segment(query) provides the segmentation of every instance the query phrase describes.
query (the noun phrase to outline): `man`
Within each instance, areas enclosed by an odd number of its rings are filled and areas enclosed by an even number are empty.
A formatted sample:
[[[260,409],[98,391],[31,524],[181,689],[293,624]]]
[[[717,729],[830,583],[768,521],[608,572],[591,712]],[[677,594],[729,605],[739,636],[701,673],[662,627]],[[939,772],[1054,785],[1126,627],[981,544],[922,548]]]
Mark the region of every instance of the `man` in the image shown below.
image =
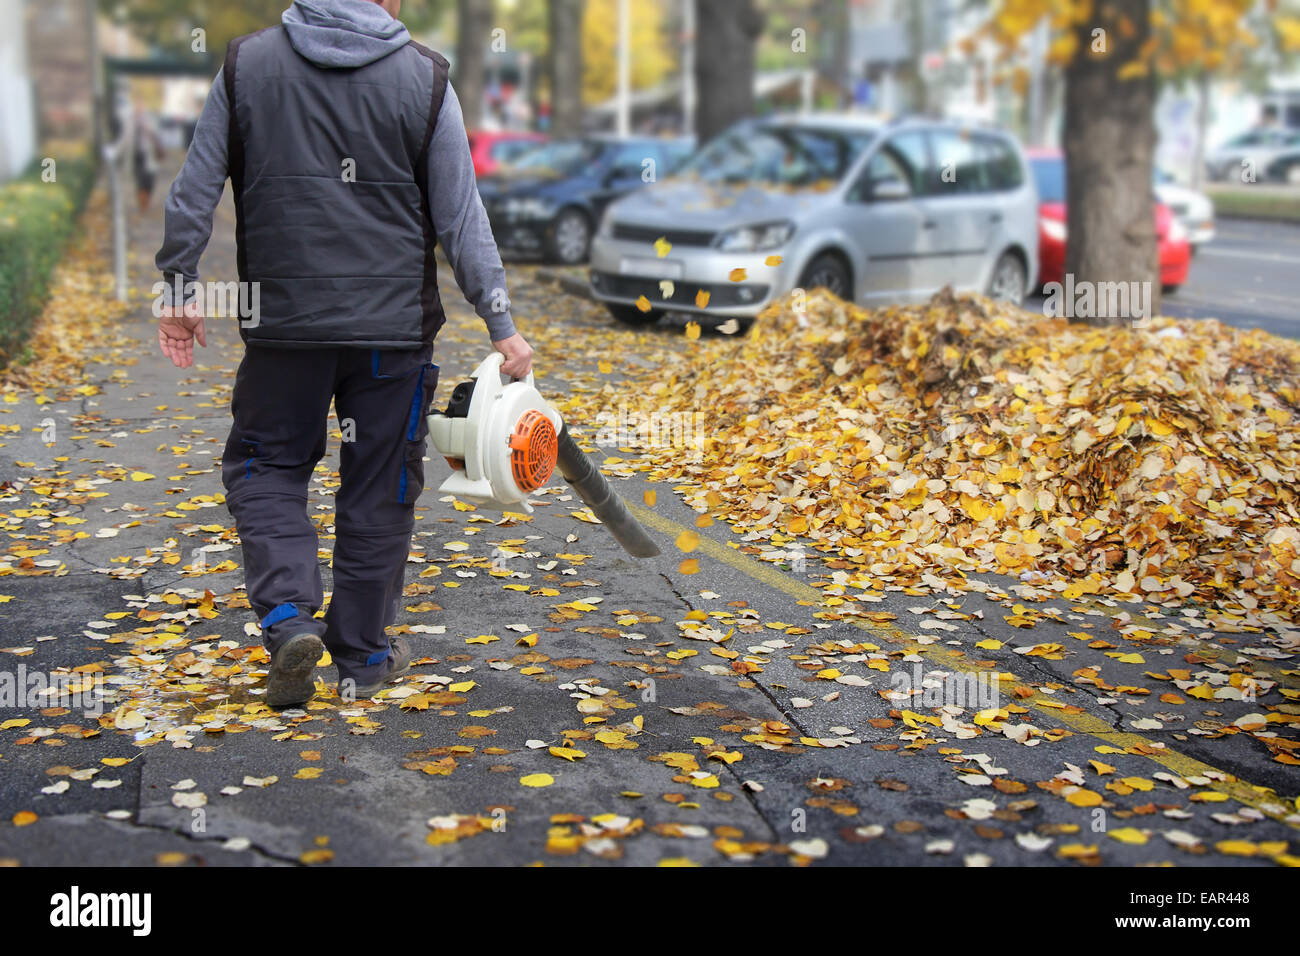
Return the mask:
[[[230,510],[242,540],[247,591],[271,656],[266,702],[277,707],[300,705],[312,697],[314,667],[327,647],[338,667],[342,696],[368,697],[410,668],[410,652],[404,641],[385,638],[401,595],[416,501],[422,489],[427,410],[438,378],[431,347],[444,318],[436,284],[434,246],[440,242],[460,286],[505,358],[502,372],[520,378],[530,370],[532,350],[512,325],[503,269],[477,190],[462,116],[442,57],[412,41],[397,16],[401,0],[294,0],[279,25],[232,41],[199,120],[186,161],[166,200],[166,236],[155,261],[167,283],[159,329],[161,350],[181,369],[193,365],[193,341],[206,345],[196,272],[227,175],[235,196],[244,355],[232,393],[233,425],[224,451],[222,473]],[[332,599],[324,620],[313,617],[324,602],[315,531],[307,513],[307,489],[314,467],[323,454],[331,398],[344,433],[336,504]]]

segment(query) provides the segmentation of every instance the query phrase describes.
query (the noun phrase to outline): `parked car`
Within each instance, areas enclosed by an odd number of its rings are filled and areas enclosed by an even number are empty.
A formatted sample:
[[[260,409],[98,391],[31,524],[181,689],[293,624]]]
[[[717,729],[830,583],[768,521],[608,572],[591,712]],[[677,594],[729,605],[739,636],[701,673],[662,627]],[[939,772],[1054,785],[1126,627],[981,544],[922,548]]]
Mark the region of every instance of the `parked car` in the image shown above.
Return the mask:
[[[1066,168],[1063,154],[1058,150],[1031,150],[1028,154],[1039,197],[1039,261],[1038,286],[1064,281],[1067,233]],[[1186,281],[1191,255],[1188,232],[1182,223],[1163,202],[1155,203],[1155,221],[1159,260],[1160,278],[1164,292],[1172,293]]]
[[[590,238],[607,204],[671,172],[691,150],[690,140],[592,136],[574,139],[554,140],[524,153],[516,161],[479,180],[479,190],[498,245],[504,249],[543,254],[547,259],[567,264],[579,263],[587,259]]]
[[[592,245],[591,287],[615,318],[631,324],[653,322],[667,311],[703,312],[717,316],[753,317],[774,299],[796,288],[822,287],[846,299],[869,305],[922,301],[946,285],[1020,303],[1037,271],[1037,206],[1032,183],[1016,141],[999,131],[909,119],[888,126],[859,116],[817,115],[746,120],[725,131],[691,156],[677,176],[612,204]],[[654,245],[661,237],[672,246],[662,257]],[[635,307],[641,295],[654,305],[648,312]],[[665,278],[673,282],[671,295],[663,296]]]
[[[468,134],[468,138],[476,177],[482,177],[494,173],[503,163],[507,164],[546,141],[546,136],[540,133],[524,131],[475,131]]]
[[[1263,177],[1273,161],[1283,152],[1300,147],[1300,131],[1278,127],[1258,127],[1231,139],[1206,154],[1205,163],[1208,178],[1212,180],[1239,179],[1243,170],[1243,161],[1249,161],[1253,166],[1256,179]]]
[[[1300,145],[1282,151],[1276,154],[1264,169],[1263,179],[1300,186]]]
[[[1215,214],[1213,201],[1203,193],[1180,185],[1166,172],[1157,169],[1154,174],[1154,188],[1157,197],[1183,225],[1187,232],[1192,254],[1196,253],[1199,247],[1212,240],[1215,234]]]

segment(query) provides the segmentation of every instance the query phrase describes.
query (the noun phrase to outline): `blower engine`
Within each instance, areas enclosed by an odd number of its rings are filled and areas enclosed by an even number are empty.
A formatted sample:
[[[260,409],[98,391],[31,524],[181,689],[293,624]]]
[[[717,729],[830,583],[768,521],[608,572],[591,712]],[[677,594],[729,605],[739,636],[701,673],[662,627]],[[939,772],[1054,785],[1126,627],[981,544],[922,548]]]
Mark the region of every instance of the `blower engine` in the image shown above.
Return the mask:
[[[566,480],[630,555],[650,558],[661,551],[571,437],[559,413],[538,393],[531,373],[522,380],[510,380],[500,372],[505,357],[494,351],[479,364],[470,380],[456,384],[445,412],[428,415],[429,436],[453,471],[438,489],[488,509],[534,511],[526,496],[545,486],[557,467]]]

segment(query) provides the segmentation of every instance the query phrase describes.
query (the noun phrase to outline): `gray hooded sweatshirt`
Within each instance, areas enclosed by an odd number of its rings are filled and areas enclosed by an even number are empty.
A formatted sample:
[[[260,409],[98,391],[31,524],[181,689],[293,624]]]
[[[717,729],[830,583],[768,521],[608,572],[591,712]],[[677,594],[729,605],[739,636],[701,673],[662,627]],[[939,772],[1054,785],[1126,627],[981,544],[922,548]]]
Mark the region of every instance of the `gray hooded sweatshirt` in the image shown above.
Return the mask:
[[[461,110],[454,91],[449,83],[430,141],[427,170],[430,216],[439,242],[464,295],[484,321],[493,342],[516,334],[508,303],[500,300],[506,285],[505,272],[478,191]],[[165,204],[165,238],[155,260],[167,284],[163,294],[168,305],[178,276],[183,284],[199,281],[198,263],[211,235],[213,215],[228,176],[227,149],[229,107],[220,70],[213,82],[182,169],[170,189]],[[281,18],[290,43],[299,54],[324,68],[359,67],[375,61],[406,45],[411,38],[404,25],[370,0],[295,0]]]

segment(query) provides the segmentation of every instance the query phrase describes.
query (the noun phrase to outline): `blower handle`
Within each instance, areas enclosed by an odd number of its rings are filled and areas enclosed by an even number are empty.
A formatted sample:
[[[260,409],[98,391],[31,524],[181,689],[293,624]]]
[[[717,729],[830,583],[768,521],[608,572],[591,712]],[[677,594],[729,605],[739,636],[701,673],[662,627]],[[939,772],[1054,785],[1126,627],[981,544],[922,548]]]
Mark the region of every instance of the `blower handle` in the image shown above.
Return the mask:
[[[522,381],[530,387],[534,386],[534,376],[531,370],[521,379],[511,377],[502,372],[501,368],[504,363],[505,356],[495,349],[487,355],[476,370],[475,375],[484,374],[490,371],[496,371],[503,385],[518,381]]]

